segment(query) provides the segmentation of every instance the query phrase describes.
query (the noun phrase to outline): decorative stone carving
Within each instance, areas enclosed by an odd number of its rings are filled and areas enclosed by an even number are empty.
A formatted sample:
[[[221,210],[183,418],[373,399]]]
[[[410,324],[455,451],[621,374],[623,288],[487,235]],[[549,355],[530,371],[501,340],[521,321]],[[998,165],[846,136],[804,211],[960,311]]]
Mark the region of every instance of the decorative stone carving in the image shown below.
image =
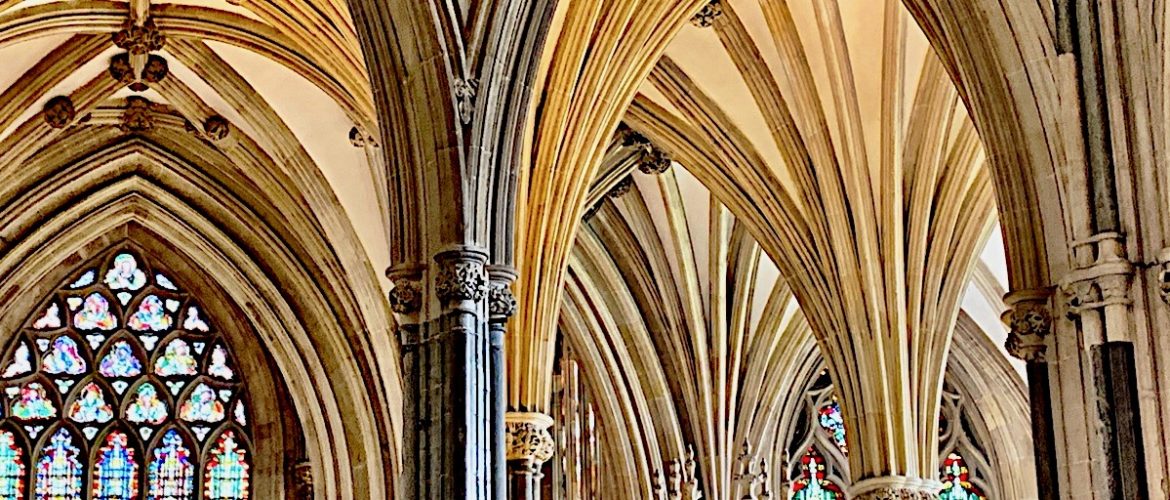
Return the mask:
[[[416,312],[421,308],[422,300],[422,291],[419,282],[402,278],[394,281],[394,286],[389,295],[390,304],[393,311],[399,314],[411,314]]]
[[[1014,305],[1010,313],[1010,331],[1005,346],[1010,354],[1022,360],[1032,362],[1044,362],[1046,350],[1045,338],[1051,333],[1052,325],[1052,318],[1046,303],[1040,302],[1021,302]]]
[[[620,135],[623,146],[636,149],[638,155],[636,160],[639,171],[645,174],[660,174],[665,172],[672,166],[672,160],[668,154],[656,146],[644,136],[623,124],[619,128],[618,134]]]
[[[1159,274],[1159,293],[1163,301],[1170,305],[1170,260],[1163,260],[1161,266],[1161,270]]]
[[[129,85],[135,82],[135,78],[133,68],[131,64],[129,54],[127,53],[120,53],[113,56],[110,60],[108,72],[113,79],[123,85]]]
[[[357,127],[355,125],[350,131],[348,136],[351,143],[354,147],[358,147],[360,148],[369,146],[378,147],[377,142],[373,136],[366,133]]]
[[[477,95],[478,83],[478,79],[456,79],[453,91],[458,104],[457,109],[461,122],[465,125],[470,125],[474,111],[474,99]]]
[[[154,128],[153,104],[148,100],[144,98],[135,96],[127,97],[127,106],[125,110],[120,124],[120,128],[127,133],[140,133],[148,131]]]
[[[488,296],[488,304],[489,314],[492,319],[496,321],[505,321],[513,315],[514,315],[517,309],[517,301],[510,289],[509,286],[503,283],[493,283],[490,288]]]
[[[144,54],[162,49],[166,41],[166,37],[160,32],[152,19],[148,18],[140,27],[132,20],[127,20],[122,29],[112,35],[114,45],[134,55]]]
[[[211,141],[219,141],[224,139],[230,134],[231,128],[229,122],[221,116],[217,115],[213,115],[206,120],[204,124],[204,136]]]
[[[148,58],[141,75],[141,80],[148,83],[156,83],[160,82],[168,76],[169,72],[169,65],[166,59],[160,56],[151,54]],[[145,85],[141,90],[145,90]]]
[[[634,183],[632,177],[627,176],[613,186],[613,187],[609,193],[610,198],[615,198],[620,197],[628,193],[632,190]]]
[[[312,500],[314,497],[314,484],[311,463],[306,459],[299,459],[292,465],[293,481],[293,498],[296,500]]]
[[[937,492],[924,491],[912,488],[904,488],[882,487],[851,497],[855,500],[937,500],[938,496]]]
[[[710,0],[708,4],[704,6],[701,10],[692,17],[691,23],[697,27],[704,28],[712,26],[716,18],[720,17],[723,13],[723,8],[720,0]]]
[[[488,277],[483,263],[474,261],[451,261],[441,267],[436,280],[436,293],[439,299],[445,302],[460,301],[480,301],[486,296],[488,285]]]
[[[62,95],[51,98],[45,105],[43,109],[43,115],[46,122],[50,127],[57,129],[62,129],[69,125],[75,118],[75,109],[70,97]]]
[[[555,450],[555,442],[547,427],[540,422],[520,421],[508,421],[506,425],[505,445],[506,449],[506,459],[510,461],[530,461],[535,464],[542,464],[553,457]]]

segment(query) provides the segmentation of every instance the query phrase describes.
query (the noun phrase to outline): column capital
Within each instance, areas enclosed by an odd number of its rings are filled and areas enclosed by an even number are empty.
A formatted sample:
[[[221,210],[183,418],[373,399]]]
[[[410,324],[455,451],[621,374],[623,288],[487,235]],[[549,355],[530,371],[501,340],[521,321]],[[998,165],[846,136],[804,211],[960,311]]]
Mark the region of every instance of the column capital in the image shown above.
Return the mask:
[[[555,442],[549,430],[554,422],[551,417],[542,413],[528,412],[509,412],[505,415],[506,443],[506,457],[508,461],[525,461],[537,466],[551,459],[555,451]]]
[[[438,299],[444,303],[461,302],[478,302],[484,299],[488,290],[488,274],[486,270],[487,254],[484,250],[472,247],[457,247],[437,253],[434,258],[438,266],[435,278],[435,292]]]
[[[1004,299],[1009,308],[1003,317],[1010,327],[1009,334],[1004,346],[1011,355],[1027,362],[1046,362],[1047,338],[1051,333],[1053,324],[1049,301],[1052,291],[1048,289],[1034,289],[1028,290],[1014,291],[1006,295]]]
[[[905,476],[884,476],[864,479],[853,484],[850,489],[848,497],[857,500],[936,500],[944,485],[939,481]]]

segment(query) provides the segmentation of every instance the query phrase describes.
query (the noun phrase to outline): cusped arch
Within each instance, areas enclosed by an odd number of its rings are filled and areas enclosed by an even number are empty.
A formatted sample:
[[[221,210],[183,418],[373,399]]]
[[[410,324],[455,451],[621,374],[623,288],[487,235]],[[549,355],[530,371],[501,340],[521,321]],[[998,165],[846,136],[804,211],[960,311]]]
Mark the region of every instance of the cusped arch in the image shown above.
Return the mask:
[[[10,332],[45,291],[43,284],[61,281],[63,269],[130,238],[166,250],[155,257],[166,259],[196,288],[220,291],[224,304],[234,304],[238,311],[233,317],[251,322],[257,341],[272,359],[272,376],[286,380],[297,423],[304,432],[305,455],[311,461],[319,494],[331,498],[389,498],[397,458],[390,415],[398,410],[384,389],[386,373],[397,373],[374,362],[372,335],[392,324],[388,312],[364,310],[336,274],[315,272],[315,267],[337,263],[305,261],[304,242],[286,239],[273,225],[297,222],[266,220],[224,185],[172,154],[143,140],[94,152],[57,169],[54,174],[31,180],[17,192],[54,193],[47,197],[19,197],[5,209],[12,216],[0,221],[0,234],[4,234],[0,287],[10,306],[0,313],[0,331]],[[393,359],[394,353],[380,353],[378,357]],[[263,453],[261,440],[256,440],[257,453]],[[267,471],[282,476],[284,470]]]

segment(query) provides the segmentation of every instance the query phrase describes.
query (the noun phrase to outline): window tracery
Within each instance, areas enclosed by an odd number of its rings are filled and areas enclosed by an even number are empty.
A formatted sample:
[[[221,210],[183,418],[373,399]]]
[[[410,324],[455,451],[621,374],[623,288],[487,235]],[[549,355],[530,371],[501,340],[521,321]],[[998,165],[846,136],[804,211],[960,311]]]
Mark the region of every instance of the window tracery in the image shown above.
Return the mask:
[[[10,341],[0,371],[0,487],[0,499],[104,500],[153,499],[248,499],[252,493],[252,475],[246,387],[235,366],[229,343],[202,312],[198,298],[171,280],[163,270],[152,269],[131,249],[110,253],[105,260],[81,270],[49,297]]]

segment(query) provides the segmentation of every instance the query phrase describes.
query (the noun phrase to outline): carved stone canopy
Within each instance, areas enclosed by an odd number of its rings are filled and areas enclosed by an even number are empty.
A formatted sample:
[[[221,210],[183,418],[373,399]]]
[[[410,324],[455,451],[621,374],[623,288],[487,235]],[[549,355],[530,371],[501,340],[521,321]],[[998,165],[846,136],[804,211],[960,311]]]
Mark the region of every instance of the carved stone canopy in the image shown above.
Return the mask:
[[[72,123],[75,117],[75,109],[71,99],[67,96],[62,95],[51,98],[46,104],[43,110],[43,115],[46,122],[50,127],[57,129],[62,129]]]

